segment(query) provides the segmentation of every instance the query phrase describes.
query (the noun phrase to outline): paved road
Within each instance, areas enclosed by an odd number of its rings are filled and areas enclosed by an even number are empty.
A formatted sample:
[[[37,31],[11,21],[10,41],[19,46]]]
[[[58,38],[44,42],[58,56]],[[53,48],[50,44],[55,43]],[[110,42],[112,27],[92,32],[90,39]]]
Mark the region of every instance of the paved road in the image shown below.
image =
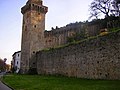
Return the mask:
[[[0,90],[13,90],[11,89],[0,81]],[[1,81],[2,74],[0,74],[0,79]]]
[[[11,89],[5,85],[0,81],[0,90],[13,90]]]

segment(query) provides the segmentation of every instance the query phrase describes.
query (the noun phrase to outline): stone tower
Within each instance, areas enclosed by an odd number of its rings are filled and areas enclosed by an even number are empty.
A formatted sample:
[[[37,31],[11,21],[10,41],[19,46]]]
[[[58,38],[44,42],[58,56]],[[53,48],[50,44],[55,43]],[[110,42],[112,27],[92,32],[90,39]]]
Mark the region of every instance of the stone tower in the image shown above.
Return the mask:
[[[44,6],[43,5],[42,0],[28,0],[26,4],[26,5],[21,8],[21,13],[23,14],[23,18],[22,33],[21,51],[21,73],[27,73],[30,68],[30,64],[31,64],[30,60],[33,55],[38,51],[44,48],[44,38],[45,22],[45,14],[47,13],[48,9],[48,7]]]

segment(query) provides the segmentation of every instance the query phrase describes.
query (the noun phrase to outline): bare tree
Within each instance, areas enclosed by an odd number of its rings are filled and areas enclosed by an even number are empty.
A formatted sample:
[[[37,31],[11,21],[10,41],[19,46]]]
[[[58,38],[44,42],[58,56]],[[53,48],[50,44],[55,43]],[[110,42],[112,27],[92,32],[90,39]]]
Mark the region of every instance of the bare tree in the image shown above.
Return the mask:
[[[112,4],[113,8],[111,11],[113,13],[114,13],[115,16],[120,16],[120,0],[113,0]]]
[[[90,8],[90,12],[91,16],[89,17],[97,17],[101,14],[103,14],[107,17],[109,17],[111,13],[111,4],[112,0],[95,0],[91,3]]]

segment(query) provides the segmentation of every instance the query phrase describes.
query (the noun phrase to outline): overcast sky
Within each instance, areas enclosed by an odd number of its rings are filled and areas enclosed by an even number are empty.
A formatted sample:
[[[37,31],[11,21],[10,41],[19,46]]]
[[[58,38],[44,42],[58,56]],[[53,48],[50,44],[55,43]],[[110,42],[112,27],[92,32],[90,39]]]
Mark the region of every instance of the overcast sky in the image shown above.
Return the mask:
[[[21,7],[24,6],[27,1],[28,0],[0,0],[0,58],[4,59],[5,58],[9,59],[7,61],[8,64],[12,59],[12,54],[17,51],[20,51],[21,49],[21,38],[22,24],[22,20]],[[46,30],[51,30],[51,27],[57,27],[55,26],[61,27],[67,25],[65,24],[73,23],[77,21],[86,21],[88,19],[89,15],[89,11],[88,11],[90,3],[94,0],[43,0],[43,4],[48,7],[48,13],[46,15]]]

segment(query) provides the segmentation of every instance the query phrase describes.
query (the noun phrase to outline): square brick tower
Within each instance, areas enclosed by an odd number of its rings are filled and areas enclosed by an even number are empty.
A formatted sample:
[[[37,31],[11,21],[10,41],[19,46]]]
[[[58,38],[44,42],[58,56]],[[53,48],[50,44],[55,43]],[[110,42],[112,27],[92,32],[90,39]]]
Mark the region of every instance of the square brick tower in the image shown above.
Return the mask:
[[[30,66],[31,62],[30,61],[33,55],[38,51],[44,48],[44,38],[45,22],[45,14],[47,13],[48,9],[48,7],[44,6],[43,5],[42,0],[28,0],[26,4],[26,5],[21,8],[21,13],[23,14],[23,18],[22,33],[21,51],[21,73],[28,73],[29,69],[31,68]],[[35,64],[34,62],[33,64]]]

